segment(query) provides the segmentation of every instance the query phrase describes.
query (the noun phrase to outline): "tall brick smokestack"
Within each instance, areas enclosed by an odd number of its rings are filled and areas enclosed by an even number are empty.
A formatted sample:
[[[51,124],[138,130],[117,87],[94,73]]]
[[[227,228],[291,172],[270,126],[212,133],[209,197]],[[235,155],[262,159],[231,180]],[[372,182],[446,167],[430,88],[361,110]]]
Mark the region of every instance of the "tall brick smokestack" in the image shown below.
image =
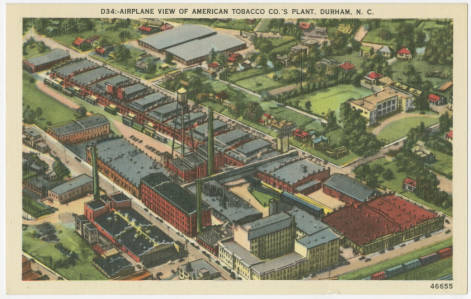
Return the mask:
[[[100,198],[99,182],[99,178],[97,165],[97,161],[96,145],[94,144],[90,146],[90,148],[92,161],[92,165],[93,185],[93,194],[94,200],[99,200]]]
[[[211,176],[214,172],[214,138],[213,117],[213,111],[211,107],[208,110],[208,172],[208,176]]]

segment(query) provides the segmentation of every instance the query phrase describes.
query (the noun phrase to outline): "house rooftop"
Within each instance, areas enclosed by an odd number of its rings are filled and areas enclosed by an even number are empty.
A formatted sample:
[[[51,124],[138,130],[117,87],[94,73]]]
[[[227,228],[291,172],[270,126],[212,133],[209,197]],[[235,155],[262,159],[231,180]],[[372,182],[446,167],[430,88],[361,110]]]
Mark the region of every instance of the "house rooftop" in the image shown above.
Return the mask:
[[[368,110],[372,111],[376,110],[378,104],[393,97],[405,97],[404,93],[396,89],[394,89],[390,87],[385,87],[384,89],[371,95],[358,99],[351,101],[351,103],[357,106],[363,107]]]

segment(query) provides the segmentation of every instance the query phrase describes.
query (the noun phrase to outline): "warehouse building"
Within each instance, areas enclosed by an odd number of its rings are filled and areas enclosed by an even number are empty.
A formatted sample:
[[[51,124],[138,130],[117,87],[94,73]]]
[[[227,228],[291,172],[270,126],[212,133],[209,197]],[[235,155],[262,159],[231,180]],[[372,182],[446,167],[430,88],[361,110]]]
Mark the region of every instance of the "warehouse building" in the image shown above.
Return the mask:
[[[134,261],[143,263],[145,267],[150,267],[160,264],[178,256],[179,249],[171,238],[138,213],[131,208],[131,203],[129,199],[125,200],[121,197],[90,201],[84,205],[84,213],[88,220],[96,227],[100,234],[109,240],[123,252],[130,256]]]
[[[172,102],[167,104],[166,104],[152,110],[148,113],[148,117],[153,120],[157,122],[162,123],[177,115],[181,110],[177,102]]]
[[[86,87],[96,82],[116,75],[117,74],[113,71],[107,68],[103,67],[99,67],[97,68],[83,72],[74,76],[70,79],[70,82],[80,87]]]
[[[40,198],[44,198],[48,195],[48,191],[53,188],[59,184],[58,182],[48,180],[41,175],[37,175],[22,181],[22,183],[23,189],[28,191]]]
[[[237,166],[241,166],[253,162],[258,159],[265,159],[271,156],[276,155],[272,148],[272,144],[266,140],[257,138],[242,144],[239,146],[225,152],[225,163],[230,165]]]
[[[156,172],[164,172],[166,171],[153,160],[144,153],[124,139],[119,138],[98,142],[96,146],[97,150],[97,164],[100,171],[114,182],[131,193],[134,196],[139,197],[139,186],[142,178]],[[91,163],[91,153],[87,149],[87,161]]]
[[[391,248],[398,244],[435,231],[442,229],[444,224],[444,216],[439,216],[435,212],[429,211],[395,195],[386,195],[356,206],[348,206],[329,215],[323,218],[323,222],[327,224],[344,237],[343,243],[350,246],[356,251],[362,254],[367,254]]]
[[[116,278],[128,275],[134,272],[134,267],[128,260],[118,253],[114,255],[105,257],[97,256],[99,257],[94,258],[93,263],[100,272],[104,274],[108,278]]]
[[[172,101],[170,98],[163,94],[158,92],[154,92],[154,93],[148,95],[142,98],[136,100],[128,104],[128,108],[129,107],[134,110],[141,113],[146,112],[155,108],[161,105],[166,104]]]
[[[191,112],[184,114],[183,121],[183,126],[185,130],[203,123],[206,119],[207,116],[206,113],[197,111],[199,112]],[[168,126],[177,130],[181,130],[182,126],[182,122],[181,117],[177,117],[167,123]]]
[[[219,33],[207,37],[191,41],[166,49],[167,52],[173,55],[176,60],[186,65],[192,65],[206,60],[209,54],[213,51],[216,53],[222,53],[226,54],[247,48],[246,47],[246,43],[243,41],[231,35]]]
[[[196,39],[198,39],[212,35],[216,34],[216,32],[210,28],[205,26],[200,25],[186,24],[182,25],[169,30],[145,37],[145,38],[138,40],[139,45],[153,50],[161,53],[168,48],[180,45]]]
[[[226,149],[230,147],[234,147],[234,148],[250,140],[250,135],[249,133],[239,129],[235,129],[228,132],[215,136],[215,142]]]
[[[192,237],[196,236],[197,230],[197,206],[196,197],[190,192],[176,183],[170,182],[168,177],[161,173],[154,173],[143,178],[140,185],[141,200],[146,206],[183,233]],[[202,226],[211,226],[211,212],[207,205],[203,205],[201,209],[202,221]]]
[[[203,259],[199,259],[187,263],[182,265],[178,269],[179,280],[212,280],[216,278],[220,277],[220,273],[216,269]]]
[[[140,83],[136,83],[128,86],[122,87],[118,87],[116,92],[116,96],[118,100],[122,101],[129,102],[135,99],[151,93],[153,91],[148,87]]]
[[[23,60],[23,68],[32,73],[41,71],[52,67],[57,64],[70,59],[70,55],[69,52],[62,49],[53,49],[53,50],[43,55],[38,56],[31,58]]]
[[[61,203],[65,203],[76,199],[82,197],[87,194],[93,192],[93,179],[89,176],[85,174],[82,174],[62,184],[55,187],[48,192],[48,197]]]
[[[84,58],[75,59],[65,64],[59,66],[51,70],[51,77],[53,78],[58,77],[65,80],[77,74],[90,70],[94,69],[99,67],[99,65],[91,61]]]
[[[110,131],[110,124],[107,118],[99,114],[93,115],[69,122],[65,125],[61,125],[48,128],[47,132],[56,139],[62,143],[77,143],[104,136],[108,135]]]
[[[214,225],[206,227],[197,235],[196,239],[198,243],[212,254],[217,257],[219,250],[219,245],[218,247],[219,242],[224,240],[231,239],[233,236],[232,228],[227,221],[225,224],[219,225]]]
[[[201,141],[206,142],[208,137],[208,122],[206,122],[196,127],[193,131],[193,137],[199,141]],[[227,130],[228,128],[228,124],[218,119],[213,120],[213,127],[214,135],[217,135]]]
[[[300,157],[287,157],[287,158],[262,165],[258,168],[257,177],[263,181],[277,188],[288,192],[295,193],[309,194],[321,188],[321,183],[330,177],[330,168],[326,168],[311,161]]]
[[[359,205],[360,203],[365,202],[379,195],[379,192],[369,187],[346,175],[336,173],[331,176],[323,185],[323,192],[328,195],[332,196],[339,199],[344,202],[348,205]]]

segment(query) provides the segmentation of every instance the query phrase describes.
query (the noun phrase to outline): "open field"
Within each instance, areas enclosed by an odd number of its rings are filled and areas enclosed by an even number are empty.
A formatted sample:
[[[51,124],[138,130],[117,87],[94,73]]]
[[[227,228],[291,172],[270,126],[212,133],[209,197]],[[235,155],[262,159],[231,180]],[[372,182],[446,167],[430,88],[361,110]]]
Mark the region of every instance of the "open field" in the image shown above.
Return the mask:
[[[428,80],[433,84],[434,88],[438,88],[444,83],[451,80],[452,76],[452,67],[448,65],[438,65],[440,64],[433,65],[422,59],[419,57],[413,59],[409,61],[398,61],[391,66],[392,72],[393,72],[391,78],[396,81],[403,82],[407,82],[407,77],[405,74],[407,71],[408,66],[412,65],[421,76],[423,81]],[[427,77],[425,76],[427,72],[436,72],[448,74],[448,78],[446,79]]]
[[[416,258],[435,252],[440,249],[451,246],[452,244],[452,237],[428,247],[422,248],[412,252],[389,260],[369,267],[366,267],[356,271],[350,272],[340,276],[339,279],[344,280],[356,280],[361,279],[375,273],[389,268],[403,263]]]
[[[417,116],[419,117],[412,117],[400,119],[389,124],[382,129],[377,136],[379,140],[387,144],[394,141],[406,136],[410,129],[419,126],[422,121],[426,127],[428,127],[434,124],[438,123],[438,117],[423,117]]]
[[[238,72],[233,73],[228,77],[228,81],[233,82],[253,77],[260,75],[265,74],[267,71],[262,68],[252,68],[250,69]]]
[[[60,241],[63,245],[66,248],[77,253],[78,258],[75,264],[67,267],[54,267],[55,264],[66,257],[55,247],[55,243],[40,240],[34,236],[34,229],[30,227],[26,230],[23,231],[23,250],[49,267],[53,269],[61,275],[70,280],[101,280],[106,279],[104,275],[95,268],[92,264],[92,260],[95,255],[94,253],[87,243],[78,236],[73,230],[61,225],[55,225],[56,229],[56,233]]]
[[[452,273],[452,258],[448,258],[437,261],[431,264],[420,267],[404,273],[398,275],[391,278],[391,280],[435,280]]]
[[[390,189],[406,197],[411,200],[428,207],[433,210],[440,211],[450,216],[452,215],[452,207],[445,209],[441,206],[437,206],[418,197],[414,193],[403,190],[403,181],[407,176],[407,174],[399,171],[394,161],[388,162],[385,158],[381,158],[370,163],[370,167],[376,164],[380,165],[386,169],[390,169],[394,174],[394,178],[387,181],[381,182],[381,184]]]
[[[23,111],[29,106],[29,109],[36,110],[37,108],[41,108],[42,112],[41,116],[36,118],[36,123],[40,128],[45,129],[48,127],[48,121],[52,124],[68,121],[75,119],[74,111],[40,91],[30,79],[34,77],[24,72],[23,75]]]
[[[237,81],[235,84],[255,92],[260,92],[265,90],[272,89],[283,86],[283,82],[277,81],[269,77],[269,76],[274,73],[270,73],[268,74],[264,74]]]
[[[338,110],[341,104],[351,98],[357,99],[369,95],[373,92],[363,87],[356,87],[352,85],[348,84],[341,84],[339,85],[311,93],[299,96],[289,100],[289,103],[295,103],[299,102],[300,106],[304,108],[307,101],[311,101],[311,112],[318,115],[325,117],[329,110],[338,112]]]
[[[441,152],[437,150],[429,149],[435,156],[435,157],[437,161],[433,163],[429,164],[430,169],[451,179],[453,175],[453,157],[450,155]]]

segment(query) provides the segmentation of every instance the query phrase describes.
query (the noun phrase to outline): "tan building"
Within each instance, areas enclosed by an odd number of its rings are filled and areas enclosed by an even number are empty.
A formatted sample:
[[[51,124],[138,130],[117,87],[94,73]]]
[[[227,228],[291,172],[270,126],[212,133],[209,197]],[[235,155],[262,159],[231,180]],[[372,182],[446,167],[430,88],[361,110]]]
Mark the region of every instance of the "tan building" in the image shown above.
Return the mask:
[[[61,203],[63,203],[71,201],[81,197],[93,191],[93,179],[89,176],[85,174],[82,174],[48,191],[48,196],[52,199],[58,201]]]
[[[240,225],[234,227],[234,241],[256,256],[262,259],[278,257],[293,251],[294,247],[293,241],[295,240],[296,234],[296,228],[294,218],[284,213],[280,213],[251,222],[240,226]]]
[[[363,98],[350,101],[350,104],[353,109],[361,111],[361,115],[367,119],[369,125],[373,125],[380,119],[390,114],[400,110],[409,110],[413,106],[414,98],[412,95],[405,93],[387,86],[382,90],[371,95]]]

